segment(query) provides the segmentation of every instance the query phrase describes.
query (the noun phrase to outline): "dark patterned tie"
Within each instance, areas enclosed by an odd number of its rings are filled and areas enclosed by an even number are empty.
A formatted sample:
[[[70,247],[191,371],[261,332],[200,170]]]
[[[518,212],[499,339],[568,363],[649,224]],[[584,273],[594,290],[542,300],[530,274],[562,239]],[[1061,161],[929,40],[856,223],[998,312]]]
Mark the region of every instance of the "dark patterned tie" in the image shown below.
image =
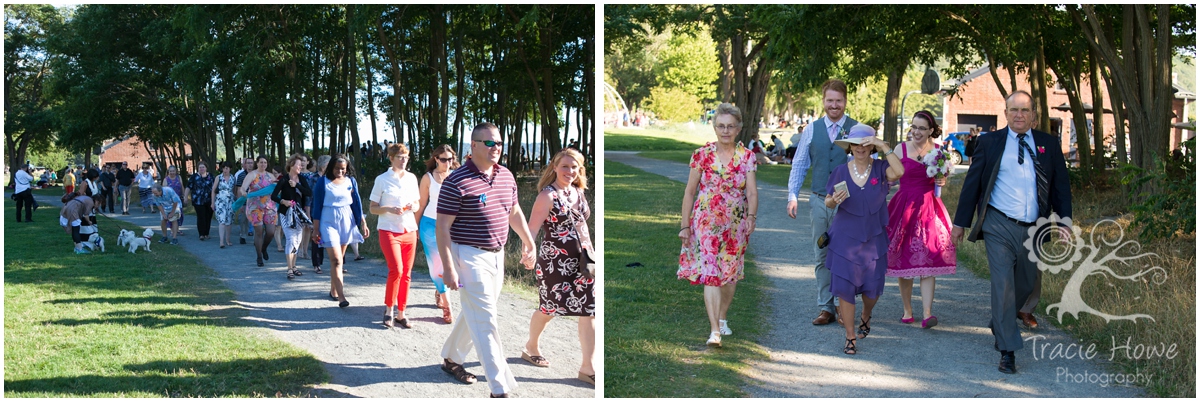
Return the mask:
[[[1024,140],[1027,134],[1022,133],[1017,135],[1019,145],[1018,156],[1018,164],[1024,164],[1024,155],[1027,151],[1033,161],[1036,175],[1037,194],[1037,198],[1039,217],[1048,215],[1049,209],[1049,197],[1048,180],[1044,171],[1036,155],[1030,147]]]

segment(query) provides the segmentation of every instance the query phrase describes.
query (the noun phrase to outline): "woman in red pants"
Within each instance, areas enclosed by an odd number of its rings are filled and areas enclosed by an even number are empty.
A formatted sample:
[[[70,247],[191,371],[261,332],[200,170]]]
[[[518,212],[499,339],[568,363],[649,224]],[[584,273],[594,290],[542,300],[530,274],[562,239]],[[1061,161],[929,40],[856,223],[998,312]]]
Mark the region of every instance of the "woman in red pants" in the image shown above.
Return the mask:
[[[415,175],[407,171],[409,159],[409,150],[402,144],[392,144],[387,149],[387,155],[392,167],[377,177],[370,195],[370,212],[379,216],[377,226],[381,248],[386,259],[389,271],[385,288],[385,313],[383,321],[384,326],[389,327],[396,325],[406,329],[411,328],[410,324],[405,315],[405,310],[416,248],[418,224],[414,213],[419,203],[419,184]]]

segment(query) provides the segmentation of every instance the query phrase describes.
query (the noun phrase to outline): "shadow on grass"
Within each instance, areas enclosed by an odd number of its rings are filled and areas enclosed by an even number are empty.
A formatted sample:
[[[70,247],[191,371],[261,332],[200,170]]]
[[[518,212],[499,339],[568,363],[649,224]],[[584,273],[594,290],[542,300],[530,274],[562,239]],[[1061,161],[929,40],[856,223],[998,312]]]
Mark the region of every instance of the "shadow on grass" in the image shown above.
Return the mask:
[[[321,363],[312,357],[285,357],[266,359],[260,358],[223,361],[183,360],[161,360],[138,364],[127,364],[123,368],[132,375],[80,375],[9,381],[4,382],[6,396],[29,397],[108,397],[121,396],[200,397],[239,396],[246,397],[298,397],[311,396],[312,391],[310,387],[288,386],[283,384],[296,384],[295,377],[304,377],[311,382],[320,383],[328,379],[322,372]]]

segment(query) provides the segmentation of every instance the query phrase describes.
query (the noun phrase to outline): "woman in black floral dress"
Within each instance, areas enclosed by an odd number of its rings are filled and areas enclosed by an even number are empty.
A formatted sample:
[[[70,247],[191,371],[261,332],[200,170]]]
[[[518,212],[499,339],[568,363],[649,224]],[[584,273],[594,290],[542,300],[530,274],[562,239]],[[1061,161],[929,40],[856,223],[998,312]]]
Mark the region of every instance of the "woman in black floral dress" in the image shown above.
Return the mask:
[[[546,167],[538,184],[543,190],[538,196],[531,211],[529,227],[538,229],[546,233],[538,247],[538,260],[535,268],[539,289],[539,309],[533,313],[530,325],[530,334],[522,358],[535,366],[546,367],[551,363],[542,356],[538,347],[540,335],[552,318],[558,316],[579,316],[579,333],[583,357],[578,378],[594,385],[595,371],[592,365],[595,349],[595,310],[594,279],[585,278],[581,265],[581,246],[591,247],[591,239],[586,222],[591,213],[584,192],[587,182],[583,154],[568,148],[556,155]]]

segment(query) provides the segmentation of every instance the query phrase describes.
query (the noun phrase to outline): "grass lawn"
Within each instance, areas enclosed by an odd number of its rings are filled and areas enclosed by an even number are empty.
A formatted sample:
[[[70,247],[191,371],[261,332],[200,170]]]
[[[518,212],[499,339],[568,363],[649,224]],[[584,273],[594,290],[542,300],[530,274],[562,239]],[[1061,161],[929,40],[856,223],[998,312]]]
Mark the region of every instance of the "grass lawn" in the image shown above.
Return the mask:
[[[750,362],[767,359],[768,355],[756,342],[768,330],[760,320],[740,320],[735,335],[723,338],[724,348],[709,349],[705,344],[709,331],[701,287],[676,279],[680,242],[676,236],[684,185],[619,163],[606,163],[605,214],[605,271],[606,325],[604,345],[605,355],[605,397],[744,397],[745,377],[741,374]],[[729,312],[730,317],[759,316],[764,302],[765,277],[755,269],[751,256],[746,255],[745,280],[740,282],[734,302]],[[635,261],[643,266],[626,267]]]
[[[240,319],[245,312],[233,303],[233,294],[215,278],[214,273],[181,248],[164,247],[132,255],[116,246],[117,226],[102,216],[99,222],[108,247],[107,254],[73,255],[70,238],[57,223],[58,208],[44,207],[34,212],[34,223],[14,223],[15,205],[6,201],[4,291],[4,397],[247,397],[308,396],[311,386],[329,380],[321,364],[313,356],[270,336],[266,331]]]
[[[1064,314],[1062,323],[1058,323],[1057,310],[1047,315],[1047,307],[1061,300],[1065,286],[1075,270],[1053,273],[1043,272],[1043,293],[1035,313],[1044,319],[1049,319],[1079,339],[1079,345],[1095,344],[1099,360],[1109,359],[1114,343],[1119,346],[1151,345],[1161,348],[1177,345],[1178,357],[1129,359],[1120,350],[1113,361],[1119,369],[1105,370],[1112,372],[1140,373],[1152,375],[1150,383],[1139,383],[1151,396],[1195,398],[1196,394],[1196,359],[1195,352],[1196,326],[1195,271],[1196,236],[1192,234],[1170,239],[1142,242],[1140,251],[1127,247],[1118,253],[1123,256],[1149,252],[1158,256],[1134,260],[1132,265],[1113,262],[1106,265],[1121,275],[1129,275],[1152,266],[1160,266],[1167,271],[1166,281],[1157,285],[1150,275],[1135,281],[1117,279],[1107,275],[1092,275],[1083,284],[1080,294],[1090,307],[1109,314],[1150,314],[1155,321],[1108,321],[1086,312],[1077,317]],[[1098,184],[1085,188],[1072,188],[1073,202],[1073,224],[1082,229],[1085,241],[1100,247],[1102,254],[1109,254],[1115,247],[1102,245],[1101,236],[1109,241],[1136,241],[1137,228],[1131,228],[1131,215],[1124,210],[1128,201],[1123,189]],[[959,246],[957,256],[964,266],[981,278],[990,278],[983,241],[973,243],[965,241]],[[952,176],[941,197],[952,216],[955,212],[965,174]],[[1094,226],[1103,219],[1110,219],[1124,228],[1124,239],[1119,227],[1110,223]],[[1098,236],[1092,241],[1094,228]]]

